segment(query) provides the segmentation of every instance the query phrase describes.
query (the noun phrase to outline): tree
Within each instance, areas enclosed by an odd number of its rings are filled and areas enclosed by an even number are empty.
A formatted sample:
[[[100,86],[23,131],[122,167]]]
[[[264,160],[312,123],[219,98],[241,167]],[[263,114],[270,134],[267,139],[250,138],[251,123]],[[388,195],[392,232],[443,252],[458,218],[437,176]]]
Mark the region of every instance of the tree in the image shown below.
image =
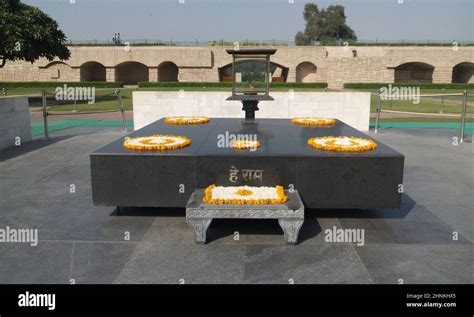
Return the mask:
[[[331,5],[321,11],[315,3],[309,3],[305,5],[303,16],[305,21],[305,28],[304,32],[298,32],[295,37],[295,41],[296,45],[308,45],[315,41],[318,41],[324,43],[341,40],[357,40],[355,33],[346,23],[346,17],[343,6],[339,5]]]
[[[297,33],[295,37],[295,44],[298,46],[302,46],[309,45],[311,44],[311,40],[309,37],[305,36],[303,32],[301,32],[301,31]]]
[[[42,57],[52,60],[56,57],[62,60],[70,58],[70,50],[65,46],[66,38],[65,34],[58,28],[57,22],[37,8],[21,3],[20,0],[0,0],[0,68],[4,66],[7,61],[24,60],[32,63]]]

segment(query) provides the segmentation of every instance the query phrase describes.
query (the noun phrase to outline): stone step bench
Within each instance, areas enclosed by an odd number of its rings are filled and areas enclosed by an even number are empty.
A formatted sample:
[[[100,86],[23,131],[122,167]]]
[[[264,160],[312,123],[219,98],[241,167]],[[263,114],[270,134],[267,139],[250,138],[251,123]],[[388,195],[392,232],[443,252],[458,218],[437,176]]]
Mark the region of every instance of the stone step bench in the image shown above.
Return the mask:
[[[235,219],[277,219],[284,233],[284,238],[287,244],[297,244],[299,231],[304,221],[304,206],[300,197],[296,190],[292,192],[284,191],[288,197],[288,201],[284,204],[256,205],[249,205],[227,204],[220,205],[203,203],[204,189],[196,189],[192,194],[186,206],[186,221],[190,227],[194,230],[196,243],[206,243],[206,232],[212,220],[216,218]]]

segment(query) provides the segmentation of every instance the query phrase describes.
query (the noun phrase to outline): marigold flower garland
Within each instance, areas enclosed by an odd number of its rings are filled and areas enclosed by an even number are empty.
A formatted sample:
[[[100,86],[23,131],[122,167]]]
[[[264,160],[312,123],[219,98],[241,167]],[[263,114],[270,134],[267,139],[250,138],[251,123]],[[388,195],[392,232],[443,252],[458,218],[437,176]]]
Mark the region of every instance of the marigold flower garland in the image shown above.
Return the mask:
[[[204,192],[203,202],[210,204],[248,204],[252,205],[275,204],[284,204],[288,199],[287,195],[286,195],[282,186],[270,187],[233,186],[229,187],[217,186],[214,184],[207,187]]]
[[[346,152],[355,152],[368,151],[377,148],[377,144],[373,141],[369,139],[359,138],[355,137],[339,136],[326,136],[324,137],[316,137],[308,139],[308,144],[312,147],[317,149],[329,151]]]
[[[209,122],[210,121],[209,117],[203,116],[179,116],[175,117],[169,117],[165,118],[165,123],[172,125],[186,125],[201,124],[205,124]]]
[[[261,145],[262,144],[258,141],[240,140],[236,140],[231,143],[231,147],[235,149],[242,150],[254,150],[260,147]]]
[[[294,124],[308,126],[315,126],[313,127],[322,126],[330,126],[336,124],[336,119],[331,118],[309,117],[303,117],[299,118],[294,118],[290,121]]]
[[[125,138],[123,145],[126,148],[131,150],[150,151],[175,150],[176,149],[183,148],[191,144],[191,139],[183,136],[171,135],[166,135],[156,134],[156,135],[136,137],[134,138]]]

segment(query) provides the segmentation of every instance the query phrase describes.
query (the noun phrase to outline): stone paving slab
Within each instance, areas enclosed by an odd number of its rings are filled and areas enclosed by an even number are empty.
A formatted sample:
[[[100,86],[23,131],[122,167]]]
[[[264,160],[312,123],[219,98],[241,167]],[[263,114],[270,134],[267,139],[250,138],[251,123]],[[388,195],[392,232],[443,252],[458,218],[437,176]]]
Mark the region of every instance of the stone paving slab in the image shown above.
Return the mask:
[[[365,244],[451,244],[455,245],[472,243],[462,235],[458,235],[457,240],[453,240],[453,235],[454,229],[443,221],[426,207],[422,205],[415,205],[405,217],[397,218],[340,218],[339,220],[343,228],[351,229],[352,228],[365,229]]]
[[[98,284],[96,283],[112,284],[117,276],[123,268],[123,264],[128,261],[138,244],[133,242],[111,243],[102,243],[76,242],[74,245],[73,255],[71,261],[71,276],[76,284]]]
[[[427,205],[431,212],[438,216],[441,220],[455,228],[460,232],[468,239],[472,242],[474,242],[474,213],[472,208],[472,204],[460,205],[442,203],[434,205]]]
[[[473,244],[470,245],[369,245],[364,248],[356,248],[357,252],[375,283],[392,284],[399,284],[399,279],[402,279],[404,284],[473,284],[474,261]]]
[[[212,244],[208,245],[167,244],[146,242],[141,242],[134,252],[134,253],[121,273],[116,278],[115,283],[144,283],[148,284],[152,283],[175,284],[181,283],[192,284],[231,284],[243,282],[244,256],[245,245]]]
[[[71,258],[73,246],[73,242],[65,242],[53,243],[45,242],[33,247],[28,244],[8,243],[0,243],[1,264],[0,267],[0,284],[24,284],[28,283],[39,284],[69,284],[71,269]],[[9,225],[14,226],[14,224]]]
[[[285,246],[263,245],[250,245],[246,247],[245,268],[245,283],[259,283],[266,284],[271,283],[286,284],[290,283],[305,284],[336,284],[355,283],[362,284],[373,283],[370,276],[351,245],[345,244],[320,244],[316,245],[302,245],[297,247]]]

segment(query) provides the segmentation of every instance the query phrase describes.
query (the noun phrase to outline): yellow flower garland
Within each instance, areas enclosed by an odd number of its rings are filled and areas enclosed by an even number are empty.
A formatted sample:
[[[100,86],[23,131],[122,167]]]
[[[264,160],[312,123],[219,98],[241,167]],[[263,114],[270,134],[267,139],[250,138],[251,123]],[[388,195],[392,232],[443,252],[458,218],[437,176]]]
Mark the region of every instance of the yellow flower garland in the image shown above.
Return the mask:
[[[124,147],[130,150],[151,151],[173,150],[176,149],[183,148],[191,144],[191,139],[183,136],[170,135],[166,135],[156,134],[157,135],[146,136],[131,138],[126,138],[123,144]],[[180,141],[180,143],[176,143]],[[158,142],[156,141],[161,140]]]
[[[250,190],[246,189],[240,189],[236,191],[236,195],[243,196],[248,196],[253,194],[254,193]]]
[[[317,149],[329,151],[346,152],[354,152],[369,151],[377,148],[377,144],[373,140],[361,138],[353,137],[347,137],[341,136],[337,137],[333,136],[326,136],[324,137],[316,137],[308,139],[308,145],[312,147]],[[344,139],[348,139],[351,144],[347,145],[338,144],[338,142]]]
[[[193,116],[189,117],[180,116],[176,117],[169,117],[165,118],[165,123],[172,125],[186,125],[201,124],[205,124],[209,122],[210,121],[209,117],[201,116]]]
[[[284,191],[284,188],[281,186],[276,186],[276,189],[278,197],[277,199],[253,199],[249,200],[241,199],[214,199],[212,196],[212,189],[216,187],[216,185],[212,184],[205,189],[204,194],[203,202],[210,204],[216,204],[220,205],[225,204],[238,204],[242,205],[247,204],[253,205],[276,204],[282,204],[287,202],[288,198]],[[243,189],[241,194],[237,193],[241,190],[237,190],[236,194],[244,196],[249,195],[253,192],[249,191],[250,193],[243,194]]]
[[[234,141],[231,143],[231,147],[235,149],[242,150],[248,150],[260,148],[261,144],[259,141],[257,141],[239,140],[238,141]]]
[[[294,124],[308,126],[312,126],[316,127],[321,126],[330,126],[336,124],[336,119],[330,118],[307,117],[306,117],[303,117],[299,118],[294,118],[290,121]]]

